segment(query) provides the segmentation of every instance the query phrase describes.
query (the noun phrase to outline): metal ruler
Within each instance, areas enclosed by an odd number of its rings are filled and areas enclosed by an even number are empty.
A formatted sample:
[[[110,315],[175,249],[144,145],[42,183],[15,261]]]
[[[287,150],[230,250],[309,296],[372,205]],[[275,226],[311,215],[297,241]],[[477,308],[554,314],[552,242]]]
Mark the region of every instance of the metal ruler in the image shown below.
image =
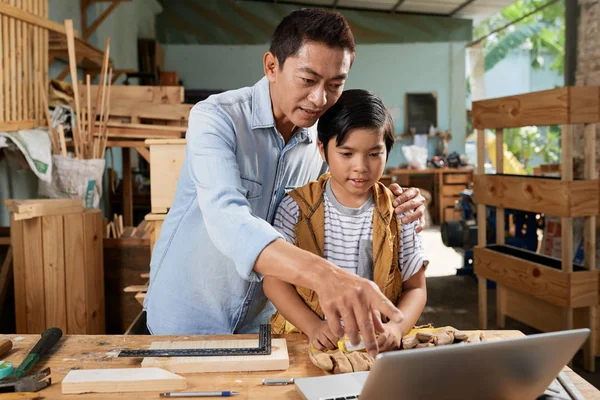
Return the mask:
[[[226,356],[249,355],[271,355],[271,329],[270,325],[266,324],[260,326],[259,337],[259,345],[255,348],[210,348],[188,349],[159,349],[137,350],[122,350],[117,357],[187,357],[210,356]]]

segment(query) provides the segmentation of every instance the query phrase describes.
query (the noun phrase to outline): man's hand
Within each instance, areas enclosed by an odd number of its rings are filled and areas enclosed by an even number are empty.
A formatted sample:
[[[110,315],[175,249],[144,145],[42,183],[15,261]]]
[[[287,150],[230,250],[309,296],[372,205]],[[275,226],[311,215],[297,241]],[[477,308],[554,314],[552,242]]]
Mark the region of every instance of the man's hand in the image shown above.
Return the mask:
[[[401,344],[402,338],[402,327],[398,324],[391,322],[383,324],[384,328],[384,332],[380,334],[377,340],[378,344],[379,352],[382,352],[399,349]]]
[[[358,345],[362,336],[366,349],[373,358],[378,352],[376,333],[383,333],[384,329],[381,319],[375,316],[379,313],[386,316],[393,322],[400,323],[403,319],[403,314],[382,293],[374,282],[350,273],[340,268],[334,268],[326,276],[322,276],[316,289],[322,310],[326,317],[329,328],[338,338],[346,334],[353,345]],[[343,320],[343,328],[340,321]]]
[[[421,232],[425,225],[424,215],[425,211],[425,199],[421,194],[419,188],[410,188],[402,189],[398,184],[394,183],[389,186],[389,188],[397,197],[394,201],[393,205],[395,208],[395,213],[399,215],[404,213],[411,212],[402,218],[402,223],[406,224],[419,219],[419,226],[416,232]]]
[[[333,350],[337,348],[337,336],[333,334],[326,321],[322,321],[311,330],[313,331],[307,332],[311,344],[318,350],[322,351],[329,350]]]

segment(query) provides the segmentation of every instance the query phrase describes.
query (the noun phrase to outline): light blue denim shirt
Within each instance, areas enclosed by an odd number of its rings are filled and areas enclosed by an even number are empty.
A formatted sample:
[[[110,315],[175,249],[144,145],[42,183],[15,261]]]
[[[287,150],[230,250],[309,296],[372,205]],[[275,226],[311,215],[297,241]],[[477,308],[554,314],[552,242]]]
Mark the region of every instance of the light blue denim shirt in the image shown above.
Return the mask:
[[[263,293],[262,276],[252,270],[256,259],[266,246],[281,236],[271,225],[277,207],[286,192],[319,177],[327,169],[318,152],[316,126],[298,130],[287,144],[276,130],[267,79],[263,78],[253,86],[223,93],[196,104],[191,111],[187,133],[186,157],[180,174],[173,204],[166,217],[152,254],[150,284],[145,303],[148,327],[153,334],[221,334],[257,332],[259,324],[267,322],[275,309]]]

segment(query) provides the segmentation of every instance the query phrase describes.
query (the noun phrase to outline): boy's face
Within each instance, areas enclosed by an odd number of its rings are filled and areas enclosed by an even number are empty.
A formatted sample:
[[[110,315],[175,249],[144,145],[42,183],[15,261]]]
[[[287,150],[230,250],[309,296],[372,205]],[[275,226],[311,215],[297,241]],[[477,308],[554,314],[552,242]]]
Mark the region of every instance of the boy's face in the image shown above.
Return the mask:
[[[387,152],[382,128],[358,128],[348,132],[346,139],[340,146],[336,146],[336,137],[332,138],[325,149],[322,142],[317,142],[324,162],[326,160],[325,153],[327,151],[327,160],[331,176],[331,185],[338,201],[348,207],[358,208],[370,197],[372,186],[381,178],[386,164]]]
[[[275,56],[269,52],[265,54],[264,62],[266,75],[270,82],[271,96],[273,111],[277,127],[282,134],[287,135],[291,133],[295,127],[309,127],[315,124],[319,117],[339,99],[351,65],[352,55],[350,51],[339,48],[333,48],[321,43],[307,41],[300,49],[297,55],[288,57],[284,62],[283,69],[279,69],[279,64]]]

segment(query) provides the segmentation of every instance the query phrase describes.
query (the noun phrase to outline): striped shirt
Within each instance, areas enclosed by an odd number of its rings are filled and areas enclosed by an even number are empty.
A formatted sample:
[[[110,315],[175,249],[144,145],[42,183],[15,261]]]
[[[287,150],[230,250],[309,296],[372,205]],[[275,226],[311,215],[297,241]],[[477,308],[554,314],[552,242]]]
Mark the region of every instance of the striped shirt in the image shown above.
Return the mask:
[[[373,280],[373,256],[372,252],[374,200],[372,196],[365,204],[358,208],[350,208],[343,205],[334,197],[329,180],[326,184],[324,199],[324,255],[327,260],[344,269],[367,279]],[[399,237],[399,258],[403,282],[408,279],[428,264],[424,252],[421,239],[417,232],[418,220],[408,224],[401,224],[402,233]],[[296,244],[296,237],[294,228],[298,221],[300,210],[298,204],[287,194],[277,209],[273,225],[284,237],[289,243]]]

